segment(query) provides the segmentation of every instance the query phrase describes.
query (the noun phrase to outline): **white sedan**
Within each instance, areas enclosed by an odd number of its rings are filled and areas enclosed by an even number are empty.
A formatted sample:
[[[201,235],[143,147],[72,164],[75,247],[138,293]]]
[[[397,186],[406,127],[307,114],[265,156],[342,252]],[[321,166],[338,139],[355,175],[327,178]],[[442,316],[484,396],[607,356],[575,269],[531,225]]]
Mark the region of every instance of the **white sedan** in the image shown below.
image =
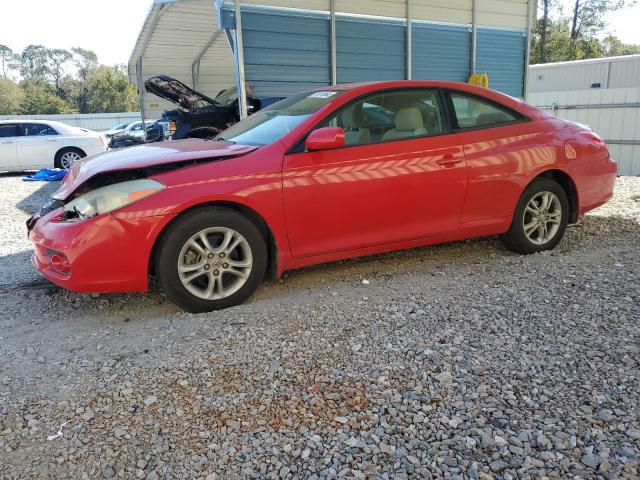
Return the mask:
[[[96,132],[54,121],[28,120],[6,120],[0,122],[0,171],[11,171],[34,170],[45,168],[69,168],[73,162],[87,156],[104,152],[107,148],[107,143],[104,136]]]

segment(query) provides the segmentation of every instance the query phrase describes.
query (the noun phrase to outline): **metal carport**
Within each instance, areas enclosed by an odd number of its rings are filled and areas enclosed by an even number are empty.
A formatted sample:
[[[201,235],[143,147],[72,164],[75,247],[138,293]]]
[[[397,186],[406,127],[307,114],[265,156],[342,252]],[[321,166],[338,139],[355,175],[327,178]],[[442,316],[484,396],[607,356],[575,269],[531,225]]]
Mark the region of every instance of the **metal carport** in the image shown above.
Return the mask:
[[[528,58],[528,33],[535,18],[535,0],[242,0],[155,0],[129,62],[130,80],[139,85],[150,76],[161,73],[173,76],[212,97],[222,89],[239,84],[244,75],[258,97],[285,96],[311,87],[357,81],[413,78],[466,81],[471,72],[488,72],[490,87],[515,96],[524,96]],[[147,117],[158,115],[165,106],[156,99],[143,95],[142,103]]]
[[[169,75],[209,95],[215,95],[221,90],[235,85],[233,57],[222,30],[217,28],[218,20],[213,0],[154,0],[140,33],[128,64],[129,81],[138,85],[141,93],[141,108],[146,118],[157,118],[163,110],[175,108],[175,106],[152,95],[145,94],[142,84],[149,77],[160,74]]]

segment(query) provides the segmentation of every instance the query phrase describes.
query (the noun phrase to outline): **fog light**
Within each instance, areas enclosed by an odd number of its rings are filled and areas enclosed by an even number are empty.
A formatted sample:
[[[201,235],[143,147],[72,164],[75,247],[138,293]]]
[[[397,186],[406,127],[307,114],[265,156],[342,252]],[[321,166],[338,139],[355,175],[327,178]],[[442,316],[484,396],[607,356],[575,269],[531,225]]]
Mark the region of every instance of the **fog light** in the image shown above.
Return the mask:
[[[67,274],[71,271],[70,265],[65,255],[61,253],[55,253],[51,258],[51,265],[53,269],[57,272],[61,274]]]

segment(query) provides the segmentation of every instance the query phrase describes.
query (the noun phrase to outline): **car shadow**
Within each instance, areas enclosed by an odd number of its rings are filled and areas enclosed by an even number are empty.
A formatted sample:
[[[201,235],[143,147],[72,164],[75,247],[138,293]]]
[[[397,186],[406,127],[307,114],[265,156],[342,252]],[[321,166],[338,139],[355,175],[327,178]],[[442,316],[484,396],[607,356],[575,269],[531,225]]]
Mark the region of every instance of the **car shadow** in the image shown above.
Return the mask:
[[[60,188],[60,181],[51,181],[49,182],[39,182],[43,184],[27,196],[23,198],[18,202],[16,203],[16,207],[22,211],[30,215],[36,213],[40,208],[49,198],[52,194]]]
[[[529,256],[521,256],[505,249],[497,237],[482,238],[379,254],[314,266],[286,273],[282,279],[265,281],[258,291],[247,303],[247,308],[254,309],[269,303],[305,302],[309,292],[340,292],[346,283],[362,286],[364,280],[387,278],[403,281],[405,275],[424,276],[426,282],[445,281],[456,276],[456,271],[470,265],[478,265],[482,273],[490,276],[493,269],[481,266],[494,264],[499,268],[517,268],[524,263],[551,261],[558,257],[573,257],[580,259],[589,254],[608,261],[610,252],[607,247],[619,249],[628,247],[630,234],[640,236],[640,223],[636,219],[619,216],[598,216],[594,215],[569,228],[562,242],[552,251]],[[113,313],[115,321],[121,317],[145,320],[175,313],[180,310],[160,290],[152,279],[149,293],[92,295],[67,292],[44,279],[30,264],[30,250],[0,257],[0,305],[9,306],[16,302],[29,309],[31,315],[47,315],[59,308],[65,309],[68,304],[74,305],[73,316],[102,318]],[[522,258],[521,262],[503,261],[515,257]],[[0,317],[5,307],[0,306]]]

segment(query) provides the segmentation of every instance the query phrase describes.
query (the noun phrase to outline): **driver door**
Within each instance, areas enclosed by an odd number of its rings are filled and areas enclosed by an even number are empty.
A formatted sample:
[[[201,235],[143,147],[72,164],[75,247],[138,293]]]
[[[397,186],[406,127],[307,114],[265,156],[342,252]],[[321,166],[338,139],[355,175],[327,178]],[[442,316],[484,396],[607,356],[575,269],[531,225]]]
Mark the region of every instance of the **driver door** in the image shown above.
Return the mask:
[[[449,133],[444,123],[440,98],[437,90],[431,89],[394,90],[371,95],[345,106],[320,126],[339,126],[345,129],[346,146],[332,150],[291,153],[284,157],[283,184],[285,214],[290,245],[294,257],[306,257],[445,234],[457,229],[467,186],[467,174],[463,151],[455,135]],[[383,112],[389,112],[386,121]]]
[[[52,128],[46,124],[30,123],[22,123],[22,135],[17,141],[19,162],[22,169],[30,169],[53,168],[55,154],[61,146],[60,135]]]

